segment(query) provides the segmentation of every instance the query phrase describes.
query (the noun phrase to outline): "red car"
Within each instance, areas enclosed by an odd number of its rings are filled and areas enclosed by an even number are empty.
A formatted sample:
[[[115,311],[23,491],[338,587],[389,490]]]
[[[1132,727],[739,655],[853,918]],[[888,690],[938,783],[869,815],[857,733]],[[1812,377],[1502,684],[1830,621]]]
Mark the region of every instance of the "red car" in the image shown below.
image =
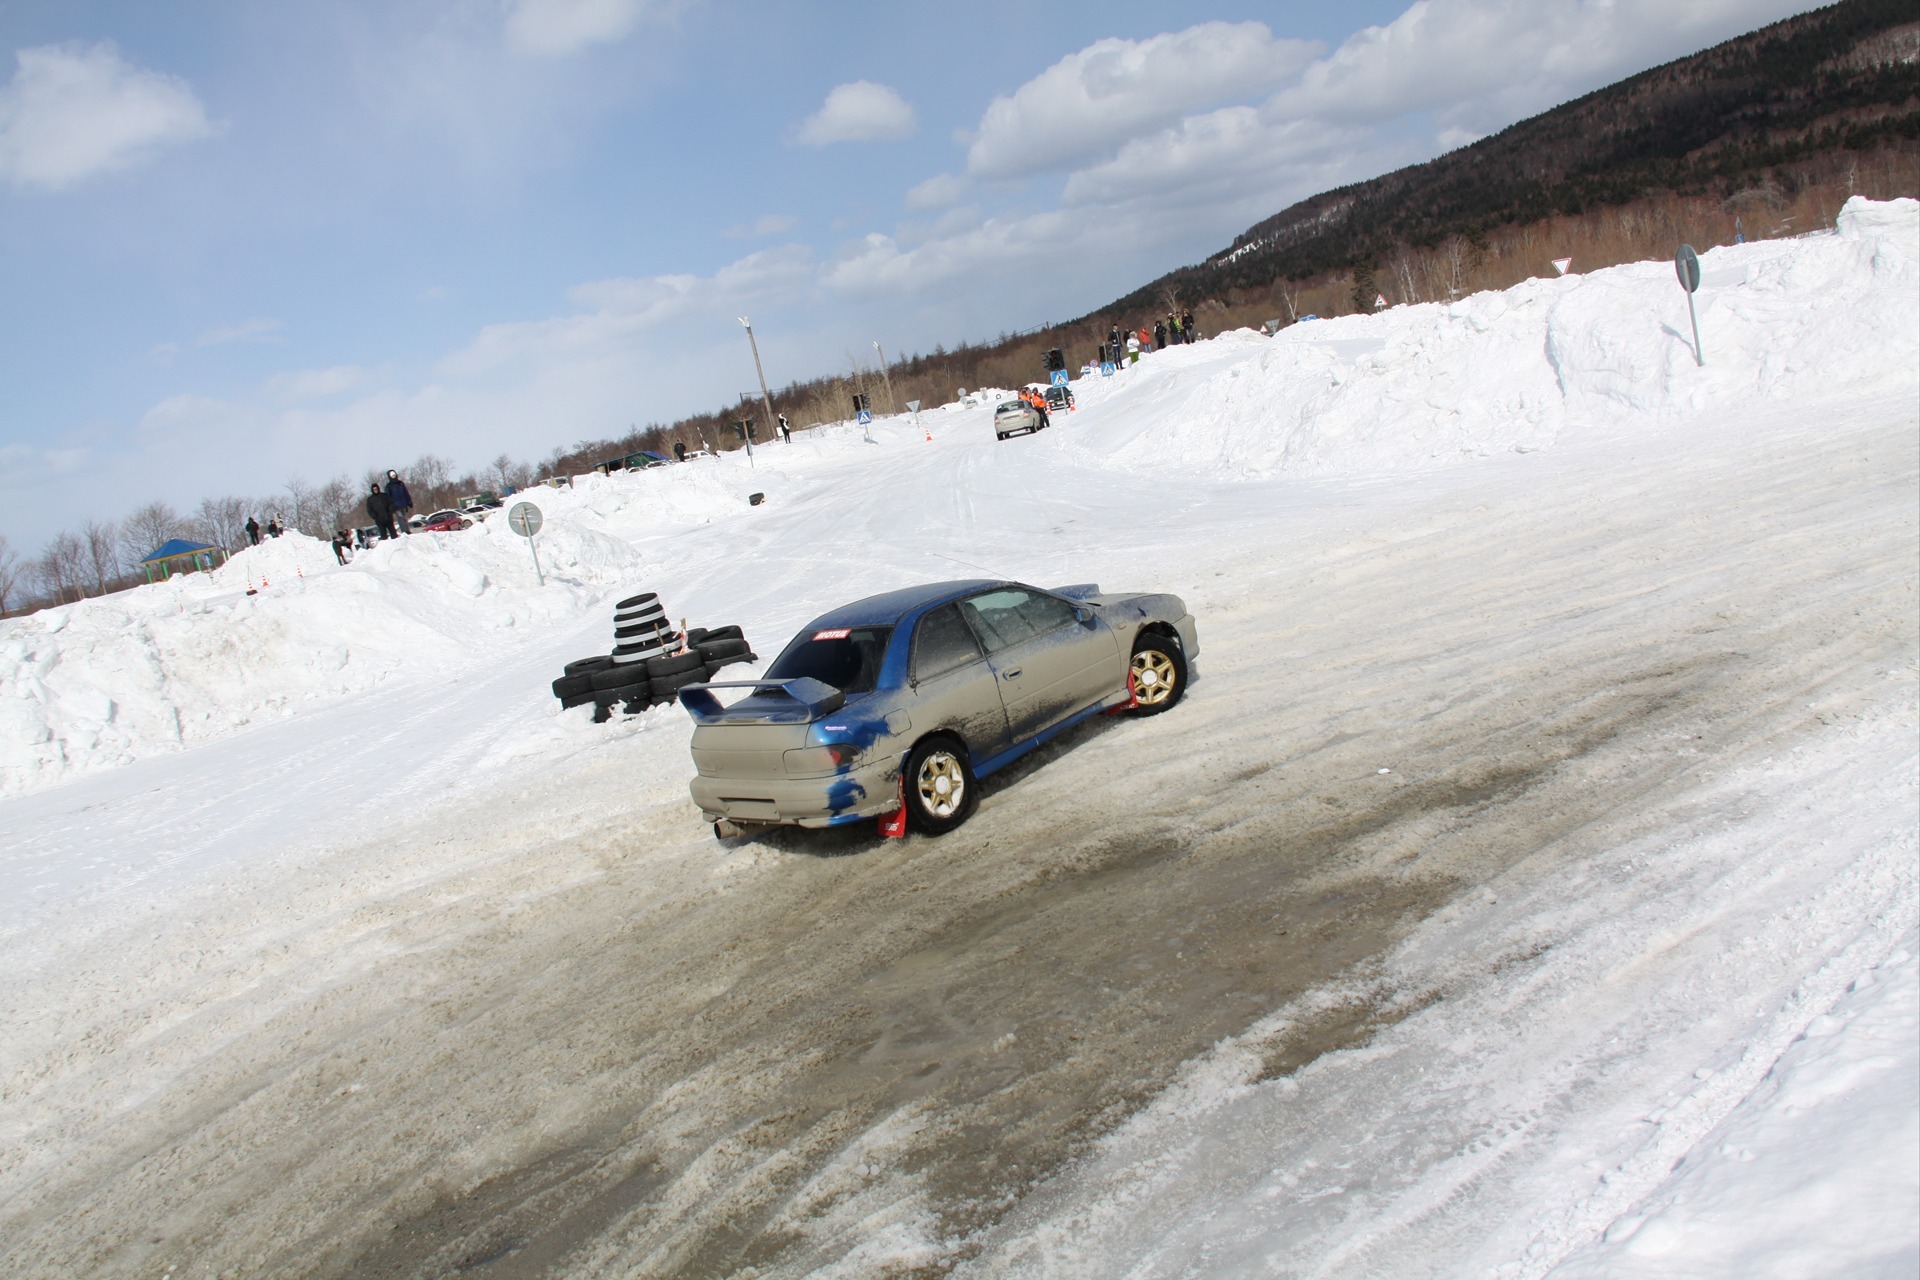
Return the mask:
[[[420,528],[420,532],[443,532],[456,531],[468,528],[473,522],[458,511],[448,509],[435,512],[428,516]]]

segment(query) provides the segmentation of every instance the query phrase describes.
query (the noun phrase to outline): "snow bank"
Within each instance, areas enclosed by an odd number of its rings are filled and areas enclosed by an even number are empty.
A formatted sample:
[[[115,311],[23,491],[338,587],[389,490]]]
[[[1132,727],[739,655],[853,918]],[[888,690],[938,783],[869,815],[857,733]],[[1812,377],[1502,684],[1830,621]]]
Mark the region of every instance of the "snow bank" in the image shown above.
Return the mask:
[[[1704,283],[1696,298],[1706,365],[1696,365],[1685,297],[1669,263],[1641,263],[1563,278],[1530,280],[1506,291],[1292,326],[1269,340],[1246,330],[1212,343],[1157,353],[1129,372],[1131,402],[1117,431],[1100,442],[1116,465],[1154,473],[1172,467],[1225,477],[1352,475],[1425,468],[1497,452],[1546,448],[1564,435],[1659,428],[1707,409],[1791,398],[1838,387],[1865,391],[1911,385],[1913,363],[1885,359],[1887,350],[1919,350],[1920,202],[1906,199],[1878,205],[1856,197],[1846,204],[1834,232],[1801,239],[1719,247],[1702,254]],[[1221,369],[1213,351],[1223,344],[1246,355]]]
[[[1117,377],[1081,380],[1076,430],[1055,446],[1103,468],[1161,474],[1171,467],[1209,477],[1379,474],[1431,467],[1498,452],[1544,448],[1569,433],[1658,429],[1706,407],[1756,403],[1838,385],[1859,391],[1913,384],[1914,361],[1887,361],[1884,352],[1920,350],[1916,263],[1920,258],[1920,202],[1852,199],[1831,234],[1709,250],[1698,305],[1708,364],[1694,365],[1683,296],[1667,263],[1638,264],[1435,304],[1297,325],[1270,339],[1247,330],[1149,355]],[[455,672],[495,659],[505,648],[585,628],[613,592],[647,588],[649,566],[633,543],[746,514],[750,492],[801,501],[847,479],[849,466],[874,454],[865,429],[844,423],[807,432],[802,442],[635,473],[579,476],[573,489],[527,493],[547,517],[538,545],[547,580],[539,585],[525,544],[498,518],[458,534],[412,536],[371,548],[341,569],[326,544],[292,534],[245,551],[220,570],[0,623],[0,795],[35,790],[71,775],[170,750],[408,675]],[[981,388],[941,419],[952,447],[993,443],[984,423],[1006,392]],[[875,423],[905,438],[905,416]]]

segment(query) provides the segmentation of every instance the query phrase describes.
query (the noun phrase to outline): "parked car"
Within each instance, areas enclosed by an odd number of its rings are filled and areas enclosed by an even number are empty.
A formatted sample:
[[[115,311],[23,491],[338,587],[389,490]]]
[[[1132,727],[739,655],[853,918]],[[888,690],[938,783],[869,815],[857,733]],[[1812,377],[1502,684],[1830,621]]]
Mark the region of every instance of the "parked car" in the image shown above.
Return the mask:
[[[997,407],[994,416],[994,428],[997,439],[1003,441],[1013,434],[1024,432],[1029,433],[1039,430],[1041,426],[1040,416],[1032,407],[1023,401],[1017,399],[1004,402]]]
[[[1075,406],[1071,389],[1064,385],[1051,385],[1044,390],[1050,413],[1072,410]]]
[[[430,514],[418,527],[420,532],[444,532],[461,530],[470,527],[473,521],[458,511],[450,509],[444,509]]]
[[[1128,709],[1144,714],[1163,712],[1181,701],[1198,648],[1195,621],[1179,598],[1169,594],[1102,594],[1093,584],[1045,590],[1014,582],[978,580],[929,584],[870,597],[823,614],[800,631],[758,681],[687,685],[679,700],[694,719],[692,797],[720,837],[773,825],[837,826],[904,810],[908,827],[931,836],[964,822],[976,804],[979,781],[1097,712]],[[724,705],[720,691],[745,691]]]

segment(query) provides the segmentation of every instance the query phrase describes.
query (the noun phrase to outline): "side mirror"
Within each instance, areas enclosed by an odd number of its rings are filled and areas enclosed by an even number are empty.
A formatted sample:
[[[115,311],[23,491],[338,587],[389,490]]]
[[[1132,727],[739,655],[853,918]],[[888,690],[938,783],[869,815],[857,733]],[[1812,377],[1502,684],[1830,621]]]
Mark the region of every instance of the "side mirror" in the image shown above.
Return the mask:
[[[1091,626],[1093,619],[1091,611],[1083,607],[1075,607],[1074,612],[1077,621],[1083,626]]]

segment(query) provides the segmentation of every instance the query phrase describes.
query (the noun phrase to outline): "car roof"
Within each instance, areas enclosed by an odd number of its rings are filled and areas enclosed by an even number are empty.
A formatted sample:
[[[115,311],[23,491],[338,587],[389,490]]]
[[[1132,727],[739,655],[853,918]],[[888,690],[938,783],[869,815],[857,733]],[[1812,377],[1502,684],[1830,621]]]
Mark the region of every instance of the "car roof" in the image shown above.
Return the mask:
[[[1008,585],[1005,579],[980,579],[941,582],[902,588],[857,600],[825,613],[808,624],[808,629],[896,624],[905,616],[925,607],[981,589]]]

